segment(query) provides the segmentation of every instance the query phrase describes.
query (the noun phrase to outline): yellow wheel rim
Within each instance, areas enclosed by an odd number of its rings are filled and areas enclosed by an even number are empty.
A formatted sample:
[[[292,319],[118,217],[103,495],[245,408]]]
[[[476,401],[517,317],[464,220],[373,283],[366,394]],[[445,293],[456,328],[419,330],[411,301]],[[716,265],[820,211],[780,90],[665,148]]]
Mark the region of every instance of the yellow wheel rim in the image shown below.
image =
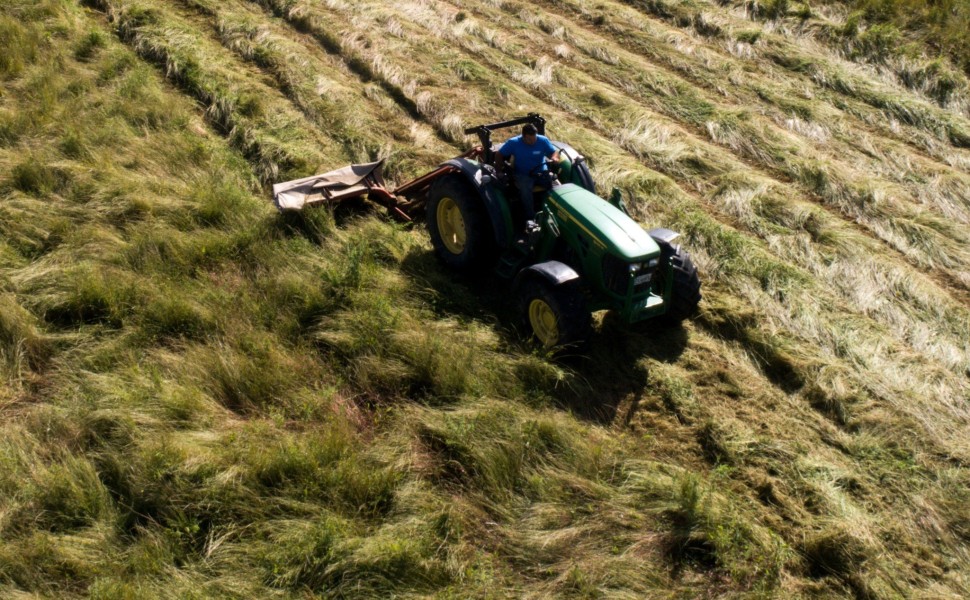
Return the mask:
[[[550,347],[558,343],[559,335],[558,321],[555,313],[548,303],[541,299],[533,299],[529,305],[528,313],[530,324],[538,340],[542,343],[544,347]]]
[[[453,254],[460,254],[464,251],[466,244],[466,233],[464,220],[459,207],[457,203],[449,197],[444,197],[439,201],[436,211],[436,217],[438,232],[447,250]]]

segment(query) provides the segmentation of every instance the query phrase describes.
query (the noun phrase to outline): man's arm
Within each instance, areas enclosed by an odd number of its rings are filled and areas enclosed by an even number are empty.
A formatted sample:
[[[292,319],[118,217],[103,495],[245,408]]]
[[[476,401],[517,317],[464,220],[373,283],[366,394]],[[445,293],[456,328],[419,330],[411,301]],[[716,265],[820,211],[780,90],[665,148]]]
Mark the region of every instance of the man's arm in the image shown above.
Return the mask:
[[[548,158],[551,167],[554,172],[558,173],[560,165],[560,153],[558,149],[553,146],[553,150],[552,154],[548,156]]]
[[[552,164],[558,165],[560,158],[560,154],[559,149],[554,146],[546,137],[543,141],[544,141],[547,147],[546,146],[547,157]]]
[[[496,158],[495,165],[498,174],[502,176],[506,174],[507,162],[513,155],[512,139],[508,139],[495,153]]]

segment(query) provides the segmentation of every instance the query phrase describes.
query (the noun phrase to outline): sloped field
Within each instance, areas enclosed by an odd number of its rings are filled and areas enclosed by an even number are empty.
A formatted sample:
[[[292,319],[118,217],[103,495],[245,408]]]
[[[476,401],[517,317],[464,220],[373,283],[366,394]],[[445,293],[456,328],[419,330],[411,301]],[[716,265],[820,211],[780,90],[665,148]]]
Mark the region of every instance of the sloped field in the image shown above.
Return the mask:
[[[687,0],[482,0],[165,0],[8,0],[0,18],[0,597],[566,597],[739,596],[964,598],[970,595],[970,108],[966,77],[943,61],[901,54],[836,6],[806,11],[797,3]],[[381,157],[391,180],[404,181],[469,148],[463,127],[531,112],[548,117],[550,134],[588,155],[601,193],[618,186],[643,225],[676,228],[701,269],[705,295],[699,319],[676,331],[645,324],[631,331],[605,314],[585,354],[554,360],[524,343],[503,286],[495,279],[459,280],[435,263],[424,229],[393,224],[370,208],[280,216],[268,201],[268,184]]]

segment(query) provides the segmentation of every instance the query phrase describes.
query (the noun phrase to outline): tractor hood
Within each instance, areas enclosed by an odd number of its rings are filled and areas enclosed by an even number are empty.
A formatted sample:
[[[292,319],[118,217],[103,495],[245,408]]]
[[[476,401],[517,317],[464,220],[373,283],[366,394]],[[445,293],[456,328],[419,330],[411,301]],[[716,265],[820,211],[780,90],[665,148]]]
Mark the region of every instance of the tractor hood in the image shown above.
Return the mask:
[[[547,201],[557,219],[565,225],[568,221],[574,223],[590,237],[592,242],[620,258],[630,261],[640,260],[658,255],[660,251],[659,246],[641,226],[618,208],[576,184],[565,184],[552,189]]]

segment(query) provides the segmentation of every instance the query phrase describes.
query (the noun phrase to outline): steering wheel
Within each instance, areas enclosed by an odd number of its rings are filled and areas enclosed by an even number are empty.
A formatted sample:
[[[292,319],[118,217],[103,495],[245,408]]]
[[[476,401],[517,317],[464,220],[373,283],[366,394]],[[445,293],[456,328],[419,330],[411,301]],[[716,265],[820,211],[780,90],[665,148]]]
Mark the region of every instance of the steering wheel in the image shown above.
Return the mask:
[[[529,173],[529,177],[536,178],[541,177],[544,172],[550,172],[557,176],[560,170],[559,163],[551,161],[548,157],[543,157],[543,162],[532,169]],[[542,169],[548,165],[548,169]]]

